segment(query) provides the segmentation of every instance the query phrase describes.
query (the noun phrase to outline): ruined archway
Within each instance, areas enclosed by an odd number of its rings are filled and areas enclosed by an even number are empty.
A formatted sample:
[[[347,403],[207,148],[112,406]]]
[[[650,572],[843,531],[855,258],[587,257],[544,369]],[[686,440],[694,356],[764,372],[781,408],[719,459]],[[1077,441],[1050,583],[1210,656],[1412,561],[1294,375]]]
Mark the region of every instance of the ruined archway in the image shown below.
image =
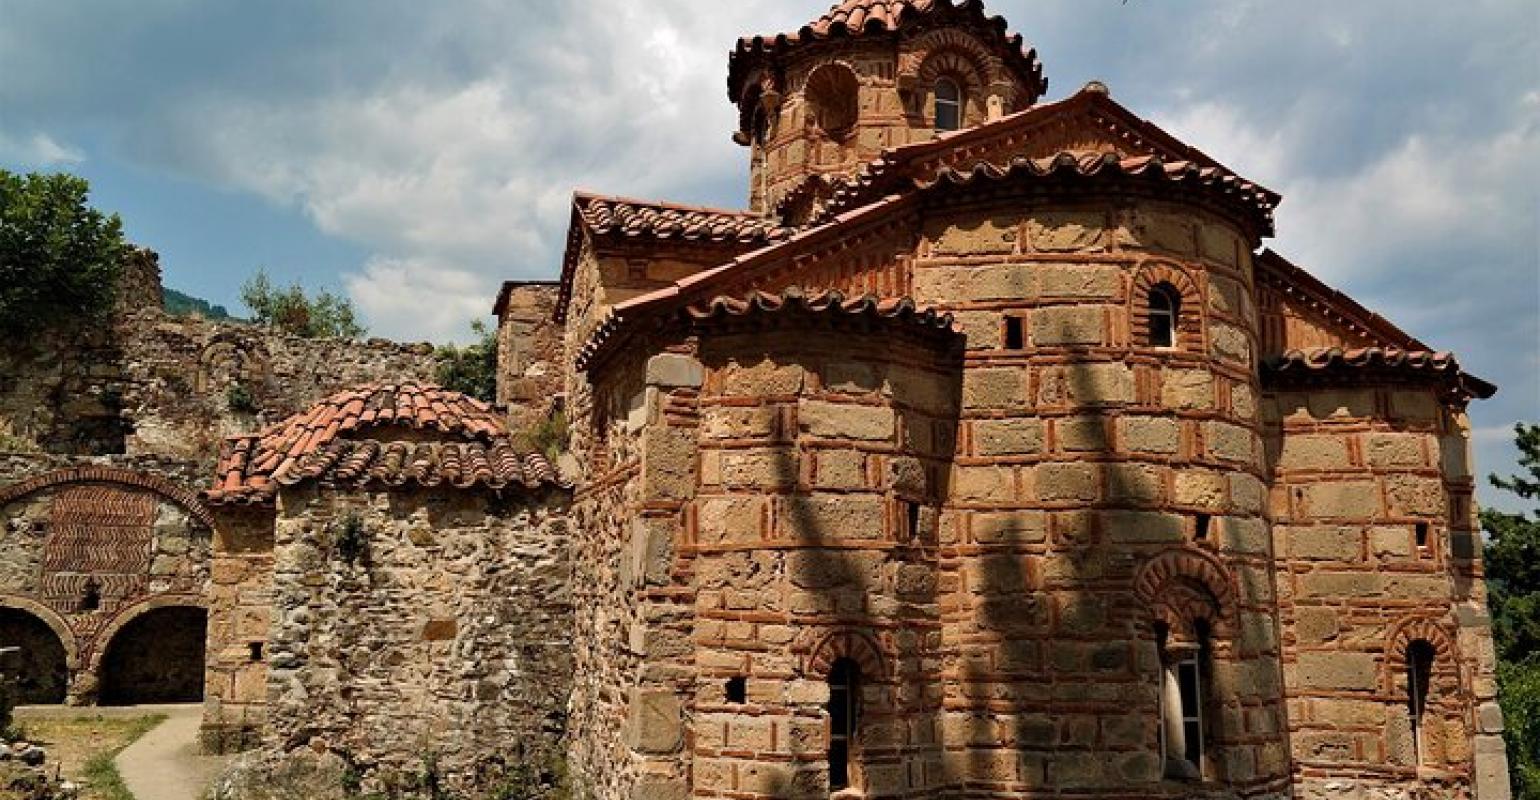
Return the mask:
[[[0,607],[0,648],[18,648],[16,652],[0,656],[0,667],[16,675],[17,703],[22,704],[63,704],[66,699],[69,677],[68,652],[64,642],[54,628],[38,616],[16,608]]]
[[[172,605],[146,610],[121,626],[107,644],[99,660],[98,673],[100,682],[99,703],[103,705],[133,705],[149,703],[197,703],[203,699],[207,626],[207,610],[198,606]]]

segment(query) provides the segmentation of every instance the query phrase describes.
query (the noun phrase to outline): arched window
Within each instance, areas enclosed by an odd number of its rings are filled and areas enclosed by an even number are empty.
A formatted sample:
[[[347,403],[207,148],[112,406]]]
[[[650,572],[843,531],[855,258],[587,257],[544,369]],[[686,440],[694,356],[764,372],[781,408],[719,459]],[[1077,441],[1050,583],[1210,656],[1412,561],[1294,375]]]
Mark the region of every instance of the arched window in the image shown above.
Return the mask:
[[[828,676],[829,700],[827,708],[830,724],[830,730],[828,754],[830,791],[835,791],[850,788],[852,780],[851,756],[858,725],[860,710],[860,668],[854,660],[847,658],[840,658],[833,663]]]
[[[842,139],[855,127],[859,113],[859,99],[860,87],[858,78],[850,68],[842,64],[826,64],[815,69],[806,81],[805,97],[809,107],[809,120],[821,131],[832,138]]]
[[[940,77],[934,85],[934,107],[935,127],[936,131],[953,131],[961,128],[962,114],[962,93],[956,81],[948,77]]]
[[[1197,628],[1198,642],[1171,642],[1167,629],[1159,628],[1157,634],[1162,666],[1161,683],[1161,738],[1165,777],[1196,781],[1204,776],[1208,734],[1205,689],[1208,678],[1210,653],[1207,626],[1199,624]]]
[[[1424,739],[1424,718],[1427,712],[1429,689],[1436,649],[1428,641],[1420,639],[1409,643],[1406,654],[1407,674],[1407,695],[1408,711],[1416,754],[1416,763],[1422,764],[1427,755]]]
[[[1148,320],[1149,345],[1155,347],[1174,347],[1176,339],[1176,328],[1179,317],[1181,300],[1180,295],[1174,287],[1167,283],[1160,283],[1150,289],[1148,297]]]

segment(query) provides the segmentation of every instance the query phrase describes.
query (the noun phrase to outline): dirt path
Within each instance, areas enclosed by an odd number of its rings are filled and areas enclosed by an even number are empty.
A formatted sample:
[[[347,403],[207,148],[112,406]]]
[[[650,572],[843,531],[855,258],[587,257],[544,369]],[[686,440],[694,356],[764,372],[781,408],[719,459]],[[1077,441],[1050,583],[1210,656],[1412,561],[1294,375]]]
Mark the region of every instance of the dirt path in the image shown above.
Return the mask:
[[[228,760],[223,757],[201,755],[198,746],[198,734],[201,718],[201,705],[154,707],[155,712],[167,714],[167,720],[122,751],[114,760],[124,783],[137,800],[199,800],[205,788]]]

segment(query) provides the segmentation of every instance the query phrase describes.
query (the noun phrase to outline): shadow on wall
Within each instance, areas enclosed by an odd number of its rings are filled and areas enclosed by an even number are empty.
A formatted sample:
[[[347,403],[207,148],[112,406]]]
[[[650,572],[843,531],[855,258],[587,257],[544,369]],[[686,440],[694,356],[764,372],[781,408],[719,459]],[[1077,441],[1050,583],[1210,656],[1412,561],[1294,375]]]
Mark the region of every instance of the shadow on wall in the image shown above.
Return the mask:
[[[0,648],[17,648],[16,652],[0,653],[0,669],[17,676],[17,704],[60,704],[65,702],[68,683],[67,654],[63,643],[53,629],[40,619],[24,611],[10,608],[0,608]]]
[[[100,661],[100,705],[117,706],[159,703],[194,703],[203,700],[207,614],[204,608],[188,606],[171,606],[149,610],[123,626],[107,645]]]

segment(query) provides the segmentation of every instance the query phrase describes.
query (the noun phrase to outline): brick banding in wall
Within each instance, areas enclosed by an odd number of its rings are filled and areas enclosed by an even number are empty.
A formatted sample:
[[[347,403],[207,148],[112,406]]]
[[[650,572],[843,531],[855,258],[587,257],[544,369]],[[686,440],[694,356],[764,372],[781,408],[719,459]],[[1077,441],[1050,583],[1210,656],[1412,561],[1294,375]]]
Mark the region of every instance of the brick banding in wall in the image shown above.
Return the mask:
[[[1151,341],[1149,306],[1151,291],[1163,284],[1175,289],[1180,299],[1175,332],[1175,349],[1196,353],[1203,351],[1203,324],[1202,297],[1194,280],[1179,266],[1165,262],[1150,262],[1141,267],[1134,280],[1129,300],[1130,325],[1136,344],[1148,347]]]
[[[1392,628],[1386,644],[1383,684],[1388,695],[1398,695],[1404,691],[1407,667],[1407,652],[1411,644],[1420,640],[1428,643],[1434,649],[1433,674],[1440,696],[1447,697],[1458,688],[1460,683],[1459,654],[1454,638],[1437,620],[1424,616],[1413,616],[1400,621]]]
[[[213,528],[213,518],[209,511],[198,499],[195,493],[157,476],[119,468],[87,466],[59,470],[34,477],[0,489],[0,506],[4,506],[21,498],[55,486],[76,483],[107,483],[142,488],[169,499],[184,508],[200,523]]]
[[[835,662],[846,657],[859,665],[863,677],[867,680],[879,680],[885,678],[888,673],[880,645],[867,633],[851,630],[838,630],[829,634],[816,645],[808,658],[805,671],[805,675],[823,677],[830,673]]]
[[[1172,549],[1163,552],[1140,567],[1134,582],[1135,595],[1151,611],[1154,621],[1165,623],[1171,630],[1191,634],[1191,627],[1199,618],[1208,621],[1218,634],[1228,630],[1236,618],[1236,591],[1228,569],[1213,555],[1193,549]]]

